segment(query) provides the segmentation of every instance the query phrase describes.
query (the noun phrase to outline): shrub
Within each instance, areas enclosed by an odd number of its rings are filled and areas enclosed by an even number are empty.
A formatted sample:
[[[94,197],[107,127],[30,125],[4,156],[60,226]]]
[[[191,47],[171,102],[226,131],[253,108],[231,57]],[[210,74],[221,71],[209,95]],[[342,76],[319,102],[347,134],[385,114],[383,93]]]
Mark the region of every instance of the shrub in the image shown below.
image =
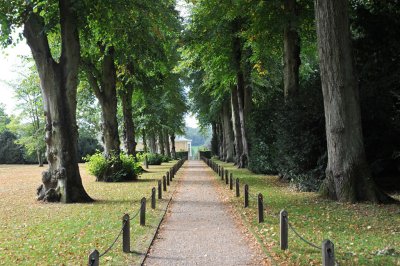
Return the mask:
[[[97,181],[113,182],[117,182],[133,180],[137,179],[139,175],[142,171],[140,164],[132,155],[128,155],[121,153],[119,156],[113,155],[109,158],[105,158],[101,152],[97,151],[95,154],[86,156],[84,161],[87,161],[88,166],[88,170],[92,175],[96,176]]]
[[[324,120],[323,103],[318,72],[301,84],[301,88],[299,93],[293,100],[285,102],[280,91],[275,95],[268,99],[268,104],[261,102],[255,106],[252,116],[251,133],[250,137],[251,143],[251,147],[249,159],[249,169],[257,173],[272,174],[279,173],[284,179],[288,180],[298,189],[304,191],[316,191],[325,175],[326,160],[326,144]]]
[[[166,163],[172,160],[169,156],[165,155],[162,155],[162,162],[166,162]]]
[[[143,155],[148,157],[147,158],[148,165],[161,165],[161,164],[163,161],[163,156],[159,154],[153,153],[147,153]]]

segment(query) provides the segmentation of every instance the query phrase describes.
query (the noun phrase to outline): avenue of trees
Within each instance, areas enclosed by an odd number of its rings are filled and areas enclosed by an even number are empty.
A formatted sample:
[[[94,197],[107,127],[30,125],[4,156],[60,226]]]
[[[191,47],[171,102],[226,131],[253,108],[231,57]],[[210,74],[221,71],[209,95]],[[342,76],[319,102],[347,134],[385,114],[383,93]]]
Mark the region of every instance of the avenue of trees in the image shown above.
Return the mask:
[[[211,148],[214,155],[225,161],[258,173],[277,174],[304,190],[318,191],[331,199],[346,202],[369,201],[381,203],[394,202],[387,194],[389,188],[398,190],[400,165],[400,55],[399,51],[400,5],[397,0],[314,0],[274,0],[268,1],[188,0],[191,15],[185,19],[180,18],[174,0],[121,0],[109,1],[87,0],[80,1],[66,0],[11,0],[0,3],[0,41],[4,47],[16,43],[15,33],[20,27],[31,50],[37,73],[33,70],[16,89],[18,98],[24,106],[20,111],[21,117],[6,117],[0,107],[0,128],[13,145],[22,145],[30,153],[36,153],[39,164],[44,153],[49,167],[43,174],[37,197],[45,201],[84,202],[92,200],[83,187],[78,166],[80,159],[78,145],[95,147],[97,137],[101,140],[103,155],[111,164],[98,180],[106,180],[123,170],[122,153],[136,157],[136,140],[143,139],[145,150],[175,157],[174,138],[184,132],[183,116],[187,109],[196,114],[202,128],[212,130]],[[182,89],[190,86],[188,106]],[[44,136],[46,153],[39,138]]]
[[[178,60],[177,48],[181,26],[178,14],[174,7],[174,1],[74,1],[70,0],[48,1],[18,1],[3,1],[0,5],[1,41],[4,47],[18,41],[13,38],[16,29],[22,28],[24,36],[31,50],[39,78],[43,107],[36,105],[41,111],[39,121],[42,125],[31,121],[32,127],[39,126],[44,132],[43,137],[46,147],[46,159],[49,167],[42,175],[42,184],[38,189],[38,199],[47,201],[76,202],[92,201],[82,184],[78,163],[81,159],[78,152],[78,140],[84,141],[80,134],[95,136],[100,131],[102,145],[104,149],[103,155],[112,164],[104,174],[110,176],[124,169],[120,156],[122,145],[126,154],[135,156],[136,141],[141,133],[144,138],[148,136],[171,139],[184,128],[183,115],[187,109],[179,77],[173,70]],[[23,116],[20,124],[28,121],[29,114]],[[22,83],[19,87],[28,88]],[[120,137],[124,140],[121,145]]]
[[[317,0],[313,2],[300,0],[246,1],[210,1],[193,1],[192,13],[187,22],[184,38],[186,45],[182,51],[183,60],[180,66],[188,77],[187,81],[192,87],[190,94],[191,106],[203,127],[212,126],[212,152],[222,160],[235,163],[239,167],[246,167],[255,172],[280,175],[284,179],[289,180],[302,190],[317,190],[331,199],[350,202],[367,201],[387,203],[394,201],[384,192],[387,188],[398,189],[400,164],[399,157],[400,144],[399,93],[400,54],[397,48],[400,25],[399,15],[400,7],[398,1],[383,1],[343,0],[333,1]]]

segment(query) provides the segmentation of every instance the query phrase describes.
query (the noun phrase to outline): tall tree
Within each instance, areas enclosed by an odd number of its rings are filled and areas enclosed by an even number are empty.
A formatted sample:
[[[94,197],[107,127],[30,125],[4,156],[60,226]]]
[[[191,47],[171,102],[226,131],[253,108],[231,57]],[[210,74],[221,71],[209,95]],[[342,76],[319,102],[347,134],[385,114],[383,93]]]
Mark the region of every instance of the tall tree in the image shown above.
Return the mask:
[[[59,18],[61,42],[61,55],[59,60],[55,60],[51,53],[48,38],[45,31],[46,26],[45,21],[38,11],[34,12],[31,4],[27,4],[26,17],[23,23],[24,27],[23,33],[32,52],[40,78],[46,118],[46,133],[47,157],[49,169],[43,173],[42,178],[43,183],[38,189],[38,199],[46,201],[60,201],[65,203],[78,202],[86,202],[92,200],[84,189],[82,183],[77,162],[77,135],[76,112],[76,96],[78,80],[78,69],[80,57],[80,46],[78,32],[77,3],[69,0],[59,0],[57,7]],[[57,14],[53,14],[53,18],[57,18]]]
[[[324,185],[324,191],[331,199],[347,202],[353,202],[365,200],[376,202],[390,202],[391,198],[379,190],[374,183],[365,155],[361,122],[358,85],[353,66],[353,57],[350,39],[348,0],[338,0],[334,1],[316,0],[315,4],[318,44],[325,114],[328,157],[328,164],[326,170],[326,179]]]
[[[15,116],[9,126],[10,129],[18,135],[17,143],[24,146],[27,152],[31,156],[36,156],[39,166],[43,167],[43,158],[45,150],[44,134],[45,124],[43,113],[43,105],[40,87],[40,81],[36,71],[31,68],[26,70],[29,74],[24,76],[23,79],[14,84],[11,84],[14,90],[15,97],[18,102],[16,107],[20,113],[16,116]]]

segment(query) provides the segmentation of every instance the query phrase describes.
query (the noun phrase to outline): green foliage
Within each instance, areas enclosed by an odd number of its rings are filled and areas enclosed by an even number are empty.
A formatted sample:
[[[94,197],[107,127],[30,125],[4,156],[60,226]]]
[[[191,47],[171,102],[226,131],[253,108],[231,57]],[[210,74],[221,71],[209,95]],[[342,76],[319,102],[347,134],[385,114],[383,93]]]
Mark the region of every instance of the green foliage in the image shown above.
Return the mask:
[[[148,165],[161,165],[162,161],[163,163],[164,157],[162,155],[155,153],[147,153],[142,156],[147,156],[147,161]]]
[[[17,136],[16,136],[11,132],[7,130],[4,130],[4,131],[0,133],[0,164],[19,164],[24,163],[24,151],[23,146],[16,144]]]
[[[28,74],[24,74],[22,79],[10,84],[14,91],[14,96],[17,101],[16,109],[19,113],[16,115],[11,117],[11,121],[8,128],[19,137],[16,142],[24,147],[28,157],[33,158],[39,156],[43,157],[46,149],[44,140],[45,136],[45,119],[41,94],[40,83],[38,75],[31,61],[32,60],[25,60],[28,66],[25,71]]]
[[[5,130],[7,125],[10,121],[9,117],[8,116],[5,111],[5,107],[4,104],[0,103],[0,133],[4,131]]]
[[[325,129],[324,124],[322,93],[321,93],[319,77],[317,72],[313,77],[307,80],[302,83],[300,93],[293,99],[285,103],[280,93],[273,98],[268,100],[269,104],[260,102],[260,105],[255,106],[252,115],[251,136],[251,144],[252,148],[249,160],[249,169],[257,173],[275,174],[278,173],[285,179],[290,180],[299,189],[306,191],[316,191],[319,187],[320,182],[323,178],[327,160],[326,155]]]
[[[92,137],[87,137],[79,135],[78,142],[78,156],[82,161],[80,162],[84,162],[85,158],[86,157],[92,155],[93,155],[99,151],[102,151],[102,147],[98,141],[98,140]]]
[[[362,121],[364,140],[367,158],[372,167],[374,177],[378,184],[383,185],[385,189],[400,189],[400,183],[398,178],[400,174],[400,160],[396,158],[395,154],[400,151],[400,77],[400,55],[399,51],[400,41],[398,37],[400,33],[400,14],[398,1],[391,0],[383,2],[374,0],[375,1],[351,1],[354,7],[352,20],[353,40],[356,68],[359,80]]]
[[[168,156],[166,155],[162,155],[162,162],[165,163],[163,162],[167,163],[171,161],[172,159]]]
[[[88,170],[92,175],[96,176],[97,180],[108,182],[119,182],[132,180],[137,178],[142,171],[140,164],[132,155],[127,155],[122,153],[118,156],[113,155],[109,158],[105,158],[103,154],[99,151],[92,155],[88,155],[84,158],[88,166]]]

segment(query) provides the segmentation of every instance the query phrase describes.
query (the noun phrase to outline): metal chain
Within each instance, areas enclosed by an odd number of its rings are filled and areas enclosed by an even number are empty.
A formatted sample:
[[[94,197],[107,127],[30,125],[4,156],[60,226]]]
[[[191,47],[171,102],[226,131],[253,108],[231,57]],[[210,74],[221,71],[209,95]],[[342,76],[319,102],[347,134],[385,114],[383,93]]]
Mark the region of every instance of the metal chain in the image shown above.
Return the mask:
[[[125,220],[123,224],[122,228],[117,236],[111,245],[107,248],[105,252],[103,252],[100,256],[99,254],[99,258],[100,258],[109,252],[115,244],[121,235],[125,226],[127,222],[127,220]]]
[[[294,229],[292,225],[288,222],[289,227],[302,241],[311,246],[317,249],[321,250],[321,247],[318,246],[312,243],[305,239]]]
[[[129,219],[130,221],[137,217],[137,216],[140,212],[141,208],[143,204],[142,202],[141,206],[133,216]]]

